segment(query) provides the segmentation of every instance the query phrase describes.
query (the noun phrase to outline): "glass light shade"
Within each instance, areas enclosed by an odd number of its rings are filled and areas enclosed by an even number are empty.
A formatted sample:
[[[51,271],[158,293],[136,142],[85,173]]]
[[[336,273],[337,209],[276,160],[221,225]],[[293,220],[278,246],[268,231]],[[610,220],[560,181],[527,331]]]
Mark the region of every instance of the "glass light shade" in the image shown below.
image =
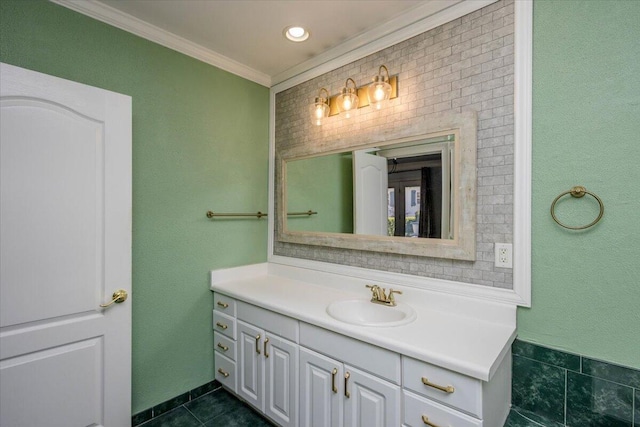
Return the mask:
[[[345,113],[346,118],[351,118],[351,112],[356,110],[358,106],[359,99],[357,95],[357,88],[353,79],[349,78],[346,83],[340,94],[337,98],[338,107],[341,113]],[[353,83],[353,88],[348,87],[349,81]]]
[[[373,82],[368,86],[367,91],[369,100],[369,104],[376,109],[379,110],[383,107],[390,98],[392,88],[385,76],[381,75],[375,77]]]
[[[313,123],[318,126],[322,125],[324,118],[328,117],[330,112],[330,108],[328,102],[328,100],[322,97],[316,97],[314,103],[311,107],[311,111]]]

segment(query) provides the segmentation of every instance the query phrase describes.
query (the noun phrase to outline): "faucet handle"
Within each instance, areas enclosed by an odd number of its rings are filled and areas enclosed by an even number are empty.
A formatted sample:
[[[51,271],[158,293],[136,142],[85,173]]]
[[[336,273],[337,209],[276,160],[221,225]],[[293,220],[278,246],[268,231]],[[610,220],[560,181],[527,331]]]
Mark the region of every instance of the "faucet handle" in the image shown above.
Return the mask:
[[[380,296],[381,288],[377,285],[366,285],[367,288],[371,289],[372,293],[372,301],[378,301],[380,300]]]
[[[395,300],[393,295],[394,293],[398,294],[402,294],[402,291],[392,290],[394,289],[390,288],[388,296],[388,300],[393,304],[395,305]]]

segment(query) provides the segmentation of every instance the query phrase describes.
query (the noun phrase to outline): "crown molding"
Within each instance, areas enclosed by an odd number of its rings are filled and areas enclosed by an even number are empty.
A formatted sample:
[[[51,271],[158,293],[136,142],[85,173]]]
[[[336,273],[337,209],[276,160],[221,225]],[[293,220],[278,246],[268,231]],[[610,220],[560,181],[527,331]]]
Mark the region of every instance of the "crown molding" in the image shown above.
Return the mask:
[[[267,87],[283,84],[288,87],[278,87],[280,91],[390,46],[493,3],[498,0],[442,0],[430,1],[406,12],[372,30],[367,31],[315,57],[274,76],[270,76],[193,42],[95,0],[48,0],[54,3],[126,31],[254,82]]]
[[[195,43],[111,7],[94,0],[49,0],[52,2],[95,19],[126,31],[148,40],[196,59],[264,86],[270,87],[272,82],[270,76]]]

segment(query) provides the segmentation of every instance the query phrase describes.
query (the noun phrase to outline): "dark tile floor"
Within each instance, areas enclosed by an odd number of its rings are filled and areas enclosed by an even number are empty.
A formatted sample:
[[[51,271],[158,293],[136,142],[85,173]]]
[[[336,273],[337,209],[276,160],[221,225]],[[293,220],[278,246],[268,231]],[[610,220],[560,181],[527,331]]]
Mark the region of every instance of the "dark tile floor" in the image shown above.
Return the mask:
[[[273,427],[273,425],[261,416],[245,403],[239,400],[222,388],[217,389],[180,406],[145,423],[139,425],[139,427],[257,427]]]
[[[147,422],[139,425],[141,427],[274,427],[271,423],[265,419],[249,406],[221,388],[219,388],[182,405]],[[512,409],[504,427],[557,427],[554,425],[547,424],[533,414],[516,409]]]

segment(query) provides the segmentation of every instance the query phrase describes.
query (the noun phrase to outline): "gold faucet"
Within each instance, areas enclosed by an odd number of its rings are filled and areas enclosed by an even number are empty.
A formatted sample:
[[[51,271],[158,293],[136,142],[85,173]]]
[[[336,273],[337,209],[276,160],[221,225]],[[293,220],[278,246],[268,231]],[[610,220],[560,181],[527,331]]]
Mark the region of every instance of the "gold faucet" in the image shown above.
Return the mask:
[[[393,290],[391,287],[389,290],[389,295],[386,294],[386,289],[381,287],[377,285],[366,285],[367,288],[371,289],[372,295],[371,302],[385,305],[390,306],[396,306],[395,298],[394,298],[393,294],[402,294],[402,291]]]

